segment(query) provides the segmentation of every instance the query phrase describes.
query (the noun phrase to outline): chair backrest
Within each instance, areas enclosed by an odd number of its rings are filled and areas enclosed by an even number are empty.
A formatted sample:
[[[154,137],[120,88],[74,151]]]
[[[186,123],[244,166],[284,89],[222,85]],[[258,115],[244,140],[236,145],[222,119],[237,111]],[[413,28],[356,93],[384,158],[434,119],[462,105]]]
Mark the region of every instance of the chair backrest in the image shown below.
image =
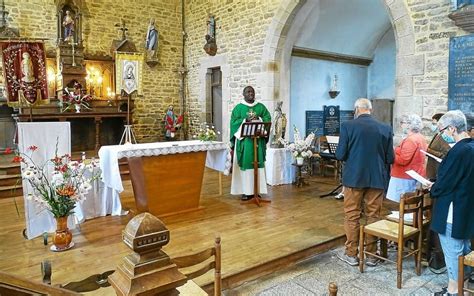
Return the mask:
[[[173,258],[172,260],[177,266],[180,269],[186,268],[194,266],[199,266],[199,269],[187,272],[183,272],[189,280],[193,279],[202,275],[213,269],[215,270],[214,293],[215,296],[221,296],[221,240],[219,236],[215,238],[215,243],[214,247],[209,248],[197,253],[189,255]],[[212,256],[213,260],[207,262]]]
[[[413,213],[413,227],[417,228],[421,230],[423,223],[423,206],[424,192],[417,190],[416,192],[412,192],[404,193],[401,197],[400,201],[399,216],[399,234],[403,235],[405,214]]]

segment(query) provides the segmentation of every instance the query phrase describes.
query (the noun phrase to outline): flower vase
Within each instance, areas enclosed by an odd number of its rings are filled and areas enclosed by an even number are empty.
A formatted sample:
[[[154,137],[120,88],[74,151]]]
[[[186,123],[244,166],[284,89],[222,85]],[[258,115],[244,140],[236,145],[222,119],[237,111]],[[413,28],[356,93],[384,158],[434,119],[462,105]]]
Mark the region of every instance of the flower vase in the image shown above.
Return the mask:
[[[79,104],[75,104],[75,107],[76,113],[80,113],[81,109],[81,105]]]
[[[296,157],[296,164],[299,165],[303,165],[304,162],[304,158],[302,157]]]
[[[53,237],[53,245],[51,248],[52,251],[64,251],[71,248],[74,244],[72,241],[72,234],[68,228],[67,225],[68,216],[64,216],[56,218],[57,227]]]

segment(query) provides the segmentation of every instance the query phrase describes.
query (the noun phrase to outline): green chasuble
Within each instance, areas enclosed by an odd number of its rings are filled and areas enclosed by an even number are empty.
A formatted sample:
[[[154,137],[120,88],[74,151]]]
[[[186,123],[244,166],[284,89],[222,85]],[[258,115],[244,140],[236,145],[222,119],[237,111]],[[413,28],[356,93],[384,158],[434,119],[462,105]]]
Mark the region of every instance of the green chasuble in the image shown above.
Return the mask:
[[[239,104],[232,110],[230,125],[230,139],[231,147],[234,147],[235,153],[239,166],[241,170],[253,169],[254,152],[253,151],[253,140],[250,138],[244,138],[239,141],[240,133],[236,139],[235,134],[248,116],[248,112],[253,112],[264,122],[271,122],[271,116],[268,110],[263,104],[256,102],[252,104],[246,103],[245,101]],[[264,167],[266,147],[266,143],[268,139],[260,138],[258,141],[257,154],[258,152],[259,169]]]

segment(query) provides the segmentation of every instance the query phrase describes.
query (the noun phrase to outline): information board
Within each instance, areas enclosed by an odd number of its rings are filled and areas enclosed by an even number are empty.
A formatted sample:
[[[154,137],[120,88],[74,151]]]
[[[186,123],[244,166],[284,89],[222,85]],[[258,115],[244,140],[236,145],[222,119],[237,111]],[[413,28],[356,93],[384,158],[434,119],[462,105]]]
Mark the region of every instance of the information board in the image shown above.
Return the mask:
[[[323,106],[323,134],[326,135],[339,135],[340,131],[340,113],[339,106]]]
[[[309,110],[306,113],[305,136],[309,135],[311,132],[315,132],[316,136],[322,136],[323,134],[323,111]]]
[[[448,79],[449,83],[448,90],[448,109],[451,110],[460,109],[464,114],[473,112],[474,108],[474,34],[464,36],[450,38],[449,65],[449,74]]]

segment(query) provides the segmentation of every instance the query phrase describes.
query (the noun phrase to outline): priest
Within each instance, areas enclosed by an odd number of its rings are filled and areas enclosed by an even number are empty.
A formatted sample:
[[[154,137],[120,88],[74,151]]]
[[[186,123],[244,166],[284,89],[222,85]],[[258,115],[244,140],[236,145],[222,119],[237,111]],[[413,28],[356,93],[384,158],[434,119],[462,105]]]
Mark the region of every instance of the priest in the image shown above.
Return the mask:
[[[257,121],[264,122],[271,122],[271,116],[266,107],[261,103],[255,101],[255,92],[252,86],[246,86],[243,91],[244,99],[232,110],[230,125],[230,145],[233,152],[233,167],[231,189],[231,194],[236,195],[242,195],[241,200],[248,200],[252,198],[254,194],[254,160],[253,141],[250,137],[241,138],[241,127],[244,122],[253,122]],[[267,194],[264,165],[266,152],[266,145],[269,138],[259,138],[257,150],[258,158],[258,177],[259,193]]]

